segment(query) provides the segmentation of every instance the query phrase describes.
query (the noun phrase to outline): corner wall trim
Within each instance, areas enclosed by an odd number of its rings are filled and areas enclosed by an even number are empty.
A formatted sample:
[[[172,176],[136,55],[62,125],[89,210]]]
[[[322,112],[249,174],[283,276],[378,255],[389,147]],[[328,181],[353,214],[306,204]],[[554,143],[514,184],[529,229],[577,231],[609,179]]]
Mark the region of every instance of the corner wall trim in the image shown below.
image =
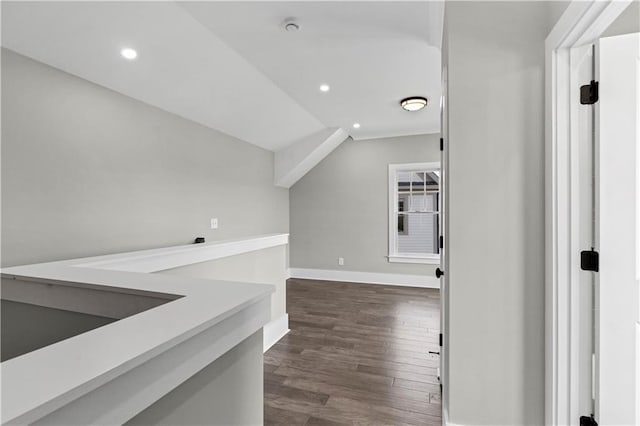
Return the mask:
[[[326,128],[275,153],[274,160],[274,184],[280,187],[289,188],[293,185],[350,136],[343,128]]]
[[[290,331],[288,325],[288,314],[285,314],[278,318],[266,324],[263,328],[263,352],[266,352],[268,350],[283,337]]]
[[[290,268],[289,275],[292,278],[309,279],[363,283],[416,287],[440,289],[440,283],[438,278],[432,276],[422,275],[399,274],[366,272],[354,271],[332,270],[318,269]]]

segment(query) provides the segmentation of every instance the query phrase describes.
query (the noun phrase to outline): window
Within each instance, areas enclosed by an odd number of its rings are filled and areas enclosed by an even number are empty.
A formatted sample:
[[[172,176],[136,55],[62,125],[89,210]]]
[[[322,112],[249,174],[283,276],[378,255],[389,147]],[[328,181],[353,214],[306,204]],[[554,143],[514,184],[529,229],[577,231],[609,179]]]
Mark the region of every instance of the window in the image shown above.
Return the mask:
[[[389,164],[389,262],[414,263],[439,263],[440,207],[440,163],[412,163],[410,164]]]

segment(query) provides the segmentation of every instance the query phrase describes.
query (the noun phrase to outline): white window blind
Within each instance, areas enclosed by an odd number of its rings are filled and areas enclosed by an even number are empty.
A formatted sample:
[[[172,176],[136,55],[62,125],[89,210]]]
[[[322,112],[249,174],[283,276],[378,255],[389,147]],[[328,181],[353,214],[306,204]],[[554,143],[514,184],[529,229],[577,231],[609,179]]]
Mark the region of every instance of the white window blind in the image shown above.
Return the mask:
[[[389,261],[397,261],[423,263],[436,263],[439,258],[440,210],[440,194],[439,190],[440,176],[440,168],[439,163],[414,163],[410,164],[395,164],[389,165]]]

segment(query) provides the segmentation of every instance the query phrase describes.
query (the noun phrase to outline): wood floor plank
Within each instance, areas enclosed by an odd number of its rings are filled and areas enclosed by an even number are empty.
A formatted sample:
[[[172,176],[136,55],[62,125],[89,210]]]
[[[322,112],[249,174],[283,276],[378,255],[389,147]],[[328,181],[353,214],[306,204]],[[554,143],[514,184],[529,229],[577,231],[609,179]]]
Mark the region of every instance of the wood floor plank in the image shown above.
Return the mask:
[[[405,364],[433,368],[438,368],[439,364],[439,355],[419,353],[414,354],[397,351],[393,351],[373,352],[360,350],[356,348],[347,350],[340,348],[333,348],[327,349],[323,347],[319,349],[306,349],[299,355],[304,356],[311,353],[316,353],[324,357],[329,358],[333,355],[337,356],[341,356],[346,360],[354,360],[363,363],[363,360],[371,359],[371,360],[395,362]]]
[[[287,309],[291,331],[265,354],[265,424],[312,425],[340,426],[345,425],[439,425],[441,421],[441,403],[437,372],[439,356],[428,351],[438,352],[439,316],[439,291],[431,289],[292,279],[287,281]]]
[[[420,337],[395,336],[391,333],[384,335],[380,333],[376,333],[352,331],[345,331],[336,326],[328,327],[311,327],[301,326],[298,322],[298,327],[292,330],[292,336],[305,336],[317,338],[334,339],[342,342],[351,343],[356,343],[369,342],[374,336],[377,343],[395,346],[409,346],[418,349],[437,344],[439,338],[427,333]]]
[[[381,389],[374,392],[370,389],[365,390],[314,382],[309,380],[297,379],[287,379],[284,383],[289,387],[317,392],[321,392],[325,394],[351,399],[371,404],[385,405],[407,411],[438,416],[442,407],[430,402],[431,393],[405,389],[399,392],[399,388],[391,388]]]
[[[363,352],[372,354],[386,354],[392,356],[388,354],[396,354],[420,358],[425,356],[425,350],[423,349],[408,348],[384,345],[367,345],[356,343],[352,349],[354,352]],[[439,352],[439,347],[437,344],[427,347],[427,354],[431,351]]]
[[[306,425],[310,417],[308,414],[300,413],[288,410],[278,408],[265,404],[264,415],[264,426],[281,426]]]
[[[400,362],[396,360],[378,359],[367,357],[340,353],[339,354],[310,349],[302,352],[296,359],[305,360],[312,362],[332,361],[338,363],[347,363],[353,365],[365,365],[371,367],[381,368],[391,371],[404,371],[408,373],[413,372],[419,374],[437,375],[437,361],[425,360],[425,365],[416,365],[412,363]]]
[[[305,402],[312,404],[323,405],[327,402],[329,395],[317,392],[304,390],[297,388],[295,388],[281,384],[266,382],[264,389],[266,399],[270,398],[275,399],[284,397]]]
[[[350,373],[344,370],[321,370],[314,367],[312,363],[301,368],[283,366],[279,367],[276,371],[279,375],[298,378],[311,378],[321,383],[337,384],[342,386],[363,389],[370,389],[379,385],[392,386],[393,382],[393,377],[370,374],[363,372],[354,371]]]
[[[352,424],[350,423],[335,422],[318,417],[311,416],[304,425],[309,426],[347,426]]]
[[[425,383],[438,384],[437,375],[421,374],[413,372],[408,372],[397,369],[374,367],[359,364],[357,367],[357,371],[375,375],[384,376],[394,378],[410,380]]]
[[[279,375],[274,372],[270,372],[264,371],[264,381],[265,387],[269,384],[273,383],[274,384],[282,384],[286,378],[288,377],[283,375]]]
[[[264,365],[264,373],[271,373],[275,371],[277,369],[278,365],[269,364],[265,362]]]
[[[393,388],[386,385],[375,385],[367,387],[355,385],[353,386],[347,386],[340,384],[323,382],[309,378],[289,377],[283,383],[287,386],[304,390],[324,393],[333,396],[341,396],[370,401],[376,401],[383,400],[388,401],[397,399],[401,399],[420,403],[429,402],[431,398],[431,394],[425,391],[402,388]]]
[[[435,392],[439,393],[439,384],[433,384],[429,383],[403,379],[399,378],[395,378],[393,384],[394,387],[398,387],[406,389],[409,389],[426,392]]]

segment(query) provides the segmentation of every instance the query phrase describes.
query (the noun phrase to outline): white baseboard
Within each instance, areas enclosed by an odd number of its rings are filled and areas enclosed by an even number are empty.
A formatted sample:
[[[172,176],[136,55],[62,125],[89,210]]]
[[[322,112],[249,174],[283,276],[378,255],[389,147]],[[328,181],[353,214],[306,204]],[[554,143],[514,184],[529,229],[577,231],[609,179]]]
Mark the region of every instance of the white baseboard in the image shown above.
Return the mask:
[[[270,348],[290,331],[288,325],[288,314],[281,315],[281,317],[266,324],[263,329],[263,352],[265,352]]]
[[[359,271],[334,270],[295,268],[290,268],[288,275],[293,278],[324,280],[376,284],[429,288],[440,289],[440,284],[439,279],[433,276],[400,274],[361,272]]]

